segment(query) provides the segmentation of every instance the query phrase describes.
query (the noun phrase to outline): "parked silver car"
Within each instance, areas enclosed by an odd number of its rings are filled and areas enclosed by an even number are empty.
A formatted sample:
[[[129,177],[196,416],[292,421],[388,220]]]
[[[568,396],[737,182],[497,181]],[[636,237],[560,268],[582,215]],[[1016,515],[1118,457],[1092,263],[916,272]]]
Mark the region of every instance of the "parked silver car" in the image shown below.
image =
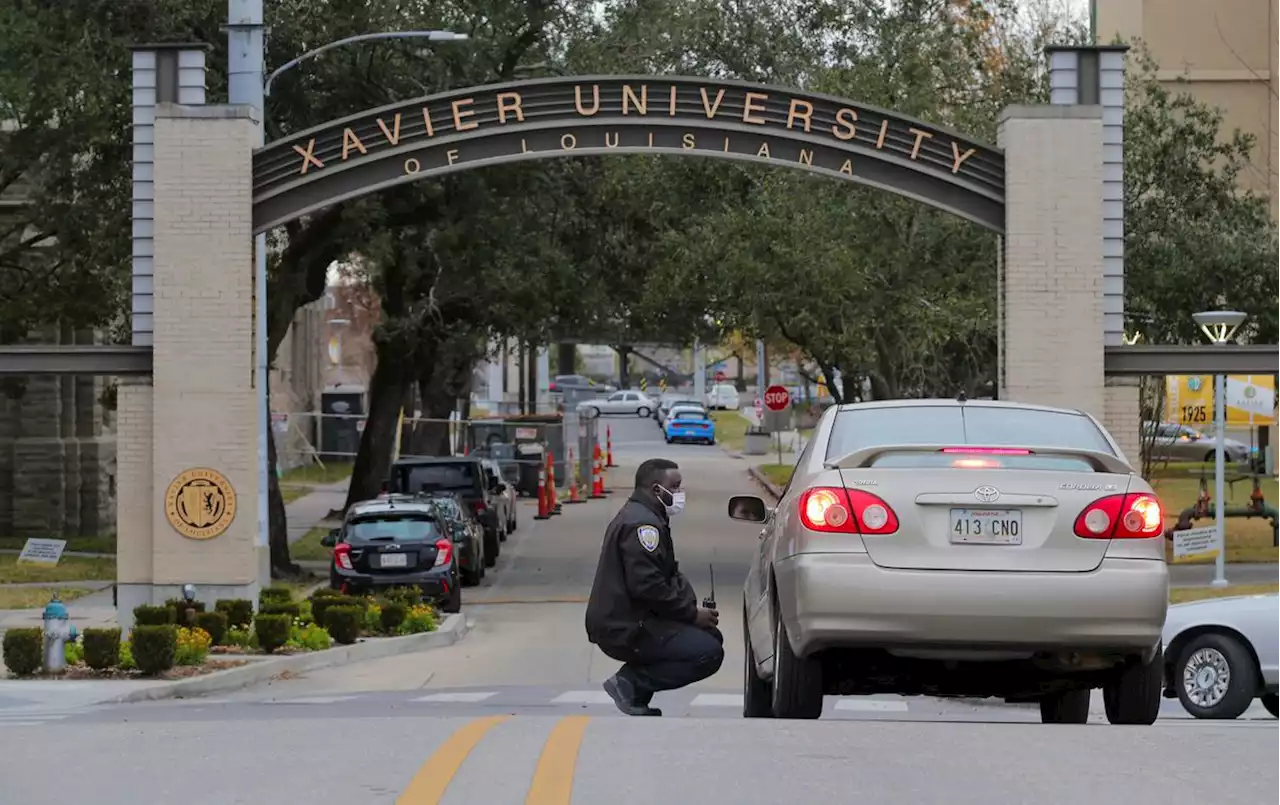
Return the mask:
[[[1166,651],[1165,697],[1178,699],[1191,715],[1204,719],[1235,719],[1247,710],[1256,697],[1273,716],[1278,716],[1278,667],[1280,660],[1280,594],[1209,599],[1170,606],[1163,634]]]
[[[1146,422],[1144,426],[1144,441],[1152,439],[1151,430],[1155,428],[1154,440],[1150,442],[1152,446],[1152,459],[1159,461],[1216,462],[1217,441],[1215,436],[1206,434],[1186,425]],[[1250,461],[1253,451],[1250,446],[1229,437],[1224,440],[1225,460],[1229,463],[1244,463]]]
[[[616,392],[606,397],[584,401],[578,404],[577,410],[581,415],[591,418],[603,415],[616,415],[623,414],[647,418],[657,406],[657,402],[643,393],[635,390],[625,390]]]
[[[1043,722],[1082,723],[1088,720],[1091,689],[1101,688],[1110,723],[1153,724],[1159,712],[1164,666],[1160,639],[1169,597],[1161,504],[1151,488],[1124,458],[1116,442],[1094,418],[1082,412],[1006,402],[939,400],[899,400],[832,407],[822,417],[775,509],[748,495],[731,498],[728,511],[735,519],[764,522],[743,596],[746,651],[744,713],[747,717],[818,718],[826,695],[879,694],[996,697],[1012,702],[1039,702]]]

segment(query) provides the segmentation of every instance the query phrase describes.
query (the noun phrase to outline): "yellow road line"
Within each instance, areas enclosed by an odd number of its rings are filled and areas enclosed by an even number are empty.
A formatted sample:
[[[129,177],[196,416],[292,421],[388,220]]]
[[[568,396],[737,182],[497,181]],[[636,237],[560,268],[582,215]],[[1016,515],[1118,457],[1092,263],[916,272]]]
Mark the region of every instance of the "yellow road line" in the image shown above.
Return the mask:
[[[532,782],[525,801],[525,805],[570,805],[579,750],[590,716],[566,716],[558,722],[547,739],[535,770]]]
[[[438,805],[450,783],[465,760],[488,731],[509,718],[506,714],[475,719],[457,730],[425,761],[404,791],[396,801],[396,805]]]

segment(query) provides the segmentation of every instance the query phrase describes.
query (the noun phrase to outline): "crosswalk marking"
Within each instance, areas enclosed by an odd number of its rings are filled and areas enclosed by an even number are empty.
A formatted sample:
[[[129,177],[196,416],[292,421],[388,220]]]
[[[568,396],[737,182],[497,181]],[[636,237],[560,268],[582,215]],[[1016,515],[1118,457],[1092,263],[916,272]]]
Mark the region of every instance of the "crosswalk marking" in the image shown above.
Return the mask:
[[[840,698],[835,705],[835,709],[839,711],[884,712],[908,712],[908,706],[906,702],[899,701],[855,698]]]
[[[607,693],[600,691],[570,691],[556,697],[551,700],[551,704],[611,704],[612,700]]]
[[[743,694],[727,694],[703,693],[697,695],[690,703],[691,706],[736,707],[743,707]]]
[[[495,692],[464,692],[449,692],[432,694],[412,699],[412,701],[419,702],[452,703],[479,703],[499,694]]]

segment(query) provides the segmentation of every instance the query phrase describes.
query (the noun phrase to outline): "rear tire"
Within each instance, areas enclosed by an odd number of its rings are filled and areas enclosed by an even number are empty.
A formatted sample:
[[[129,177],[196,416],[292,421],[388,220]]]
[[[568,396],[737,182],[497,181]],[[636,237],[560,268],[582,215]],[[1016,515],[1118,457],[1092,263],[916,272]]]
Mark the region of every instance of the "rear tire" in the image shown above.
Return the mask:
[[[1199,719],[1231,720],[1237,718],[1246,711],[1258,693],[1258,673],[1254,660],[1247,648],[1236,639],[1225,634],[1205,633],[1190,640],[1173,664],[1172,681],[1181,704],[1188,713]],[[1199,680],[1207,684],[1208,688],[1201,688],[1195,683]]]
[[[787,719],[817,719],[822,715],[823,701],[821,666],[814,657],[801,658],[794,654],[779,608],[775,602],[774,674],[771,685],[771,700],[773,717]]]
[[[484,567],[491,568],[495,566],[500,550],[500,541],[495,529],[486,529],[484,533]]]
[[[1068,690],[1049,695],[1040,700],[1041,723],[1052,724],[1084,724],[1088,722],[1089,710],[1092,690],[1086,688],[1082,690]]]
[[[743,616],[744,652],[744,703],[743,714],[744,718],[773,718],[771,688],[770,681],[760,679],[750,637],[747,611],[744,605]]]
[[[650,415],[650,409],[646,407],[640,407],[637,412],[638,416],[641,418],[648,418]]]
[[[452,583],[450,593],[441,602],[441,610],[445,613],[451,614],[460,612],[462,603],[462,593],[461,588],[462,586],[456,572],[451,580]]]
[[[1280,702],[1277,693],[1269,693],[1261,696],[1260,700],[1266,710],[1274,717],[1280,717]]]
[[[1129,660],[1125,667],[1103,688],[1103,698],[1108,721],[1112,724],[1137,725],[1151,725],[1157,720],[1163,696],[1163,648],[1158,648],[1152,658],[1145,663],[1135,658]]]

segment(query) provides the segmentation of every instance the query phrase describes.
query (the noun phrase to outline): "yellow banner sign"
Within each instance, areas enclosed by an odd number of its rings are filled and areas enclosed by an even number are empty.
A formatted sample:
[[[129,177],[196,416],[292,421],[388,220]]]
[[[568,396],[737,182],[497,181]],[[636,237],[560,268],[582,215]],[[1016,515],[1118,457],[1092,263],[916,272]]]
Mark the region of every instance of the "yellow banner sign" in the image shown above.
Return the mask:
[[[1271,375],[1251,375],[1249,376],[1228,376],[1226,386],[1226,420],[1227,424],[1261,426],[1277,424],[1275,376]]]
[[[1213,402],[1213,383],[1212,376],[1167,376],[1166,420],[1201,429],[1211,423],[1214,415]]]

